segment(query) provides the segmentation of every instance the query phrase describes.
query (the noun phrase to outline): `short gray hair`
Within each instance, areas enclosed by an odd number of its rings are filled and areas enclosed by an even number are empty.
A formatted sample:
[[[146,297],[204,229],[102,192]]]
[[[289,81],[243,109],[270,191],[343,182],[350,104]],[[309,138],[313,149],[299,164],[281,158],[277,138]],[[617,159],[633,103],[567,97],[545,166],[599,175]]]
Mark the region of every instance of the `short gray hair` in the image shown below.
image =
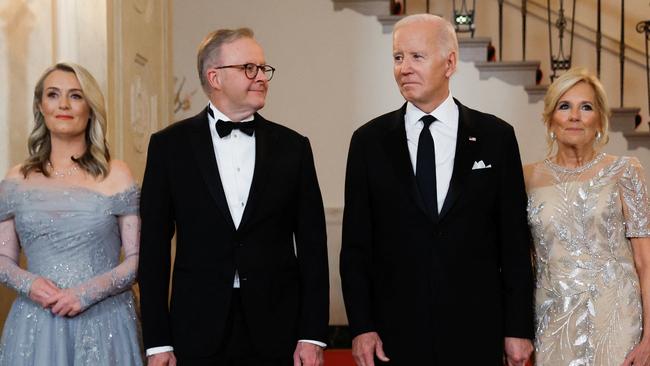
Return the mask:
[[[232,42],[241,38],[253,38],[255,33],[249,28],[243,27],[245,28],[231,29],[220,29],[212,32],[207,35],[200,44],[198,48],[197,59],[197,68],[201,85],[207,95],[210,93],[209,84],[207,80],[206,73],[207,69],[215,65],[220,57],[221,45]]]
[[[451,23],[442,17],[436,15],[423,13],[424,14],[415,14],[404,17],[394,25],[393,34],[401,27],[407,25],[415,23],[431,23],[437,27],[438,31],[437,35],[439,44],[443,45],[443,56],[446,57],[453,51],[457,56],[459,48],[455,29]]]

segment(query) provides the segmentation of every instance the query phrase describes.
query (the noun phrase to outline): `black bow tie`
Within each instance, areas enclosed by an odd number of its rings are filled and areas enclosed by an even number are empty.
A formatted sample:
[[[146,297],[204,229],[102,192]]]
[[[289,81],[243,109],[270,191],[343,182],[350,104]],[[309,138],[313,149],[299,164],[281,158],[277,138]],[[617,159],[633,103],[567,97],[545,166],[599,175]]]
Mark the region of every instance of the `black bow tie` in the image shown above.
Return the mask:
[[[256,124],[254,120],[247,122],[233,122],[218,120],[216,123],[216,128],[218,135],[222,138],[229,135],[233,129],[238,129],[249,136],[252,136],[254,133]]]

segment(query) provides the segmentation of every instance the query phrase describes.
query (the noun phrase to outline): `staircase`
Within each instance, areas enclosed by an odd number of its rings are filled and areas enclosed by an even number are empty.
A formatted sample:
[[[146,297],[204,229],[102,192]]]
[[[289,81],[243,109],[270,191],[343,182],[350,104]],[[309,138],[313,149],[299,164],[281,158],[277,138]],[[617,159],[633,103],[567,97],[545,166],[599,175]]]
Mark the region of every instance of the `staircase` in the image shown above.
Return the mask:
[[[459,34],[460,61],[470,63],[479,71],[479,81],[488,80],[494,78],[516,87],[523,87],[523,91],[527,94],[527,101],[532,106],[543,101],[548,85],[536,83],[536,75],[541,64],[540,60],[528,61],[488,61],[488,45],[492,43],[491,37],[481,37],[469,38]],[[641,108],[637,107],[612,108],[612,115],[610,119],[610,132],[620,132],[625,140],[626,150],[635,150],[645,147],[646,149],[650,147],[650,132],[646,126],[637,126],[635,121],[639,120]],[[368,15],[375,16],[381,25],[383,33],[390,33],[395,23],[404,16],[388,15],[389,0],[333,0],[337,8],[348,8]],[[610,105],[615,106],[614,100],[618,93],[609,89]],[[462,89],[467,86],[456,83],[456,89],[452,89],[454,95],[458,95],[458,89]],[[481,87],[481,83],[471,82],[472,87]],[[538,11],[531,16],[541,19]],[[492,110],[495,115],[502,115],[497,111]],[[514,126],[517,130],[517,122],[511,122]],[[513,3],[507,2],[511,7],[515,7]],[[534,118],[539,119],[540,111]],[[626,156],[635,153],[627,152]],[[620,150],[615,152],[620,155]]]

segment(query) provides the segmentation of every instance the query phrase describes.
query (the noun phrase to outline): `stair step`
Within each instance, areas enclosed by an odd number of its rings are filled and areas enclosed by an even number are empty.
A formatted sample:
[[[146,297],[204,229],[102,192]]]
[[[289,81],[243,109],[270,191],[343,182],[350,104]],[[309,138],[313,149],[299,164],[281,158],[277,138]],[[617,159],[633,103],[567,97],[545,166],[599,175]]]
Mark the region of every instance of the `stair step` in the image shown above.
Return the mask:
[[[634,121],[636,116],[640,111],[640,108],[636,107],[623,107],[621,108],[611,108],[610,127],[610,131],[621,132],[626,136],[629,134],[634,134],[635,130],[635,125]]]
[[[487,49],[489,44],[491,40],[489,37],[479,37],[471,38],[467,37],[458,38],[459,46],[460,60],[466,62],[482,62],[487,61]]]
[[[387,34],[392,33],[393,27],[396,22],[405,17],[404,15],[378,15],[377,18],[380,23],[381,23],[382,27],[382,33]]]
[[[491,62],[484,61],[475,63],[479,71],[479,78],[482,80],[486,80],[491,77],[495,77],[504,81],[512,85],[527,86],[531,86],[536,85],[536,71],[540,65],[540,61],[505,61]]]
[[[646,149],[650,147],[650,131],[634,131],[632,132],[623,134],[627,142],[627,146],[628,150],[633,150],[644,147]]]
[[[334,0],[333,3],[335,11],[340,11],[347,8],[361,14],[368,16],[379,16],[385,14],[389,12],[390,5],[389,0]]]
[[[610,131],[619,132],[623,132],[623,136],[626,138],[627,144],[627,149],[632,150],[642,147],[649,147],[650,133],[649,131],[640,131],[635,128],[635,119],[640,110],[638,107],[623,107],[621,108],[611,108],[610,127]]]
[[[546,94],[549,85],[545,84],[541,84],[537,85],[529,85],[524,88],[528,94],[529,99],[529,103],[536,103],[539,101],[543,100]]]

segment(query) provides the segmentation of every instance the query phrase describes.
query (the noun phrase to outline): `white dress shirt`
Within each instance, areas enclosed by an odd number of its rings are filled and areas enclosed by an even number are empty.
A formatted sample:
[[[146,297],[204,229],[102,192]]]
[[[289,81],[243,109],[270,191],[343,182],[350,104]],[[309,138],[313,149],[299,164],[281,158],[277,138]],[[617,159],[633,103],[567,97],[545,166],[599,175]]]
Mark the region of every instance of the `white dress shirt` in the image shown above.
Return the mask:
[[[453,170],[459,120],[459,112],[458,107],[455,103],[450,92],[448,97],[434,110],[429,114],[436,118],[436,122],[432,123],[429,127],[434,142],[435,154],[436,183],[438,208],[438,213],[442,209],[446,195],[448,191]],[[420,119],[427,114],[408,101],[405,116],[405,126],[408,148],[414,174],[416,173],[419,136],[424,125]]]
[[[208,115],[210,129],[215,156],[224,193],[235,228],[239,227],[247,201],[253,177],[255,165],[255,134],[250,136],[237,129],[233,129],[231,133],[223,138],[219,136],[216,130],[217,120],[232,121],[209,102],[209,104],[214,116]],[[240,288],[240,283],[237,271],[234,278],[233,288]],[[252,121],[254,116],[252,115],[240,122]]]
[[[208,115],[209,126],[216,160],[224,192],[228,206],[235,228],[239,227],[246,205],[253,177],[255,165],[255,134],[250,136],[235,128],[228,136],[220,137],[216,130],[217,120],[232,121],[225,115],[209,102],[209,106],[214,116]],[[169,346],[148,348],[145,355],[149,356],[159,353],[173,351],[173,347]],[[236,271],[232,288],[240,288],[240,283],[238,273]],[[324,343],[311,340],[298,340],[302,342],[312,343],[322,347],[327,347]],[[247,122],[253,120],[255,116],[251,115],[240,122]]]

